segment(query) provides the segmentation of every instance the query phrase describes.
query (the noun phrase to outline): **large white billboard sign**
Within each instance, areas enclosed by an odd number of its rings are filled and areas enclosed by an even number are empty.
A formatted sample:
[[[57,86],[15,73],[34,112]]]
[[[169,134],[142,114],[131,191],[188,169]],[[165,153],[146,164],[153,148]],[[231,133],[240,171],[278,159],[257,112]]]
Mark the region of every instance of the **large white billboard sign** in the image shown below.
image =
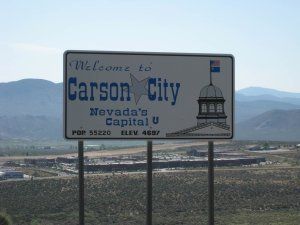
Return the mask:
[[[66,139],[231,139],[233,135],[234,73],[234,59],[232,55],[204,54],[147,53],[131,52],[109,52],[77,51],[66,51],[64,55],[64,134]]]

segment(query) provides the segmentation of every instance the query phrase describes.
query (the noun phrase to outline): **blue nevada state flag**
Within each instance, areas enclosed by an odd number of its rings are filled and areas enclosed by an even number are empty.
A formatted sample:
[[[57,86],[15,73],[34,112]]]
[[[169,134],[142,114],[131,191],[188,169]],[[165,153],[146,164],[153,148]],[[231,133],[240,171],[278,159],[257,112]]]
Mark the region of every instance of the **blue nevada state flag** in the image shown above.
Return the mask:
[[[211,60],[210,63],[210,72],[220,72],[220,60]]]

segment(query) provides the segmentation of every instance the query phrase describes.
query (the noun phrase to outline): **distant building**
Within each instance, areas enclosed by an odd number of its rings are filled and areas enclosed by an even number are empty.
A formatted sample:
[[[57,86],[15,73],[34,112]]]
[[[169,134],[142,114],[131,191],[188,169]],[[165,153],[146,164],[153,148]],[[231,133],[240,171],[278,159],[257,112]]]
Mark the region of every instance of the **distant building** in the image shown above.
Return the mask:
[[[38,158],[36,159],[24,159],[24,163],[27,165],[39,166],[43,167],[48,166],[53,166],[55,163],[55,159],[42,158]]]
[[[86,150],[104,150],[105,148],[106,147],[102,144],[103,145],[85,145],[84,148]]]
[[[255,151],[270,150],[276,150],[279,148],[275,146],[264,145],[266,146],[254,145],[256,146],[252,146],[247,149],[250,151]]]
[[[189,149],[191,150],[187,150],[186,153],[188,156],[203,157],[207,156],[207,152],[200,151],[196,149]]]
[[[91,173],[99,171],[104,172],[132,171],[146,170],[146,161],[138,161],[136,162],[129,161],[125,162],[104,163],[94,164],[84,164],[84,170]],[[201,159],[197,159],[181,160],[164,160],[152,161],[153,169],[183,168],[204,167],[208,166],[208,159]],[[240,166],[245,165],[258,164],[266,161],[265,157],[245,157],[241,158],[237,158],[217,159],[214,162],[215,166]]]
[[[78,163],[78,157],[57,157],[56,160],[57,163],[62,163],[71,164]]]
[[[8,167],[16,167],[21,165],[13,161],[6,161],[3,165],[3,166]]]
[[[24,176],[23,172],[19,171],[9,170],[7,171],[0,171],[0,180],[15,179],[23,179],[24,177]]]
[[[258,145],[254,145],[256,146],[252,146],[247,149],[247,150],[252,151],[257,151],[262,150],[262,147]]]

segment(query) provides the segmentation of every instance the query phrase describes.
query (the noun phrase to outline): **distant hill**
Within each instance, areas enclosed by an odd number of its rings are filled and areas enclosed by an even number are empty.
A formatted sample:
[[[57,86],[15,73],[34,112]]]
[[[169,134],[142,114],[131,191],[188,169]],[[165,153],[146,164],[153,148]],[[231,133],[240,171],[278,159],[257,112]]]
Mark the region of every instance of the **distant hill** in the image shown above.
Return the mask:
[[[262,113],[272,110],[279,109],[285,110],[296,109],[300,109],[300,93],[293,93],[275,90],[276,89],[272,89],[257,87],[250,87],[248,88],[242,89],[236,92],[235,98],[236,104],[236,122],[238,123],[249,119],[257,116]]]
[[[272,110],[261,114],[257,116],[246,121],[241,122],[236,125],[236,139],[251,140],[267,140],[296,141],[300,141],[300,108],[295,110]]]
[[[0,83],[0,138],[50,139],[62,139],[62,125],[63,87],[62,83],[54,83],[46,80],[36,79],[25,79],[19,81],[4,83]],[[261,139],[268,138],[270,133],[274,133],[273,138],[278,134],[278,138],[283,137],[278,129],[270,130],[266,133],[252,134],[254,127],[250,124],[257,118],[274,115],[269,113],[275,110],[291,110],[300,109],[300,93],[292,93],[279,91],[265,88],[252,87],[239,90],[236,94],[236,101],[235,105],[236,109],[236,121],[239,132],[237,135],[238,138],[257,138]],[[286,122],[286,133],[291,129],[288,127],[293,125]],[[296,114],[290,114],[291,117],[298,115]]]
[[[285,110],[296,109],[300,109],[300,105],[277,101],[265,100],[242,101],[240,101],[236,100],[236,111],[235,118],[237,123],[244,121],[257,116],[263,113],[271,110],[280,109]]]
[[[300,98],[300,93],[293,93],[284,91],[280,91],[275,89],[264,88],[260,87],[248,87],[250,88],[245,88],[238,91],[237,92],[238,94],[242,94],[248,96],[258,96],[265,95],[274,96],[280,98]]]
[[[260,101],[264,100],[267,101],[278,102],[287,103],[295,105],[300,105],[300,98],[290,97],[279,97],[271,95],[267,95],[267,94],[251,96],[245,95],[238,92],[236,92],[235,99],[236,101],[241,102],[245,102]]]
[[[19,81],[4,83],[0,83],[0,138],[39,139],[62,139],[62,101],[63,87],[62,83],[57,84],[46,80],[36,79],[25,79]]]
[[[9,116],[30,115],[57,117],[62,117],[62,103],[63,87],[62,83],[57,84],[46,80],[36,79],[25,79],[23,80],[6,83],[0,83],[0,117],[5,115]]]

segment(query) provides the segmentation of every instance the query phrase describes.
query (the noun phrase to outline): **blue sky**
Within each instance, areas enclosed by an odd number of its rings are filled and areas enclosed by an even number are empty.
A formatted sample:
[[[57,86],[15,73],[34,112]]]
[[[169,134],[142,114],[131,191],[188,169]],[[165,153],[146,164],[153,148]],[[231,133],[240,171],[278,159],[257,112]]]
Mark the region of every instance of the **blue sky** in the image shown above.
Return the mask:
[[[10,0],[1,3],[0,12],[0,27],[1,31],[0,40],[0,82],[5,82],[27,78],[40,78],[58,82],[62,82],[62,54],[66,49],[96,50],[139,51],[214,53],[229,53],[234,55],[236,59],[236,89],[252,86],[259,86],[296,92],[300,92],[300,68],[300,1],[287,0],[283,1],[235,1],[199,1],[154,0],[150,1],[134,0],[80,1],[45,1],[16,1]]]

